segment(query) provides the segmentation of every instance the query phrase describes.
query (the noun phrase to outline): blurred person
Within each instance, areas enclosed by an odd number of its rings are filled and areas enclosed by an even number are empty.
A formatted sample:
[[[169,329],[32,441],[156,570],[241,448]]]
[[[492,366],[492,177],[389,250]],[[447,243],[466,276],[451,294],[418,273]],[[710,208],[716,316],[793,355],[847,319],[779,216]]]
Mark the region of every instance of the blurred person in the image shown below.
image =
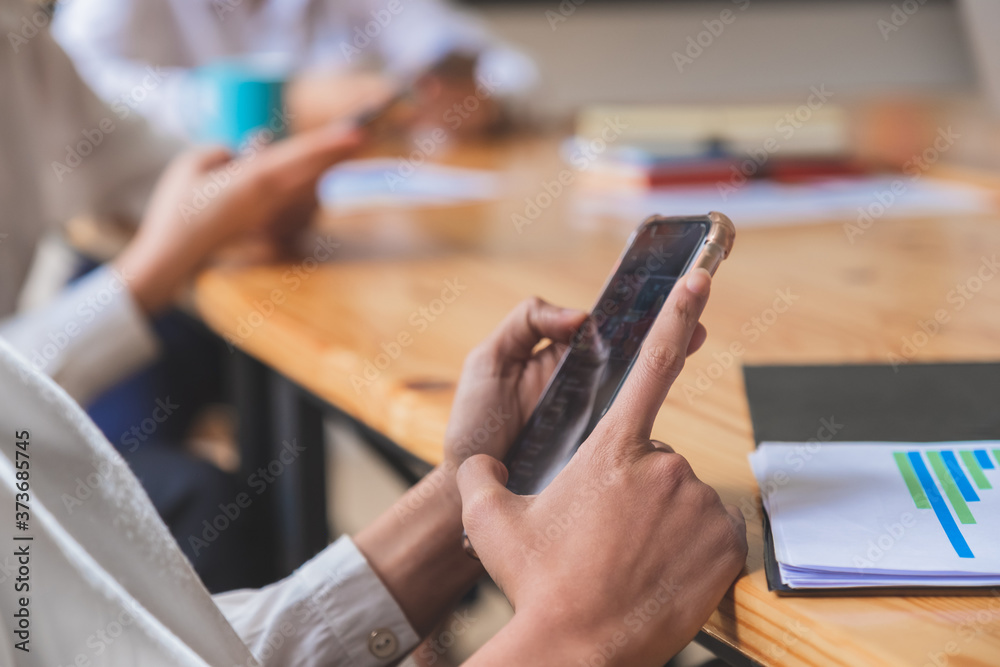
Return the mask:
[[[498,120],[501,110],[499,100],[525,94],[538,77],[531,59],[491,36],[479,20],[441,0],[76,0],[58,8],[53,34],[77,64],[83,77],[109,104],[136,109],[156,125],[178,136],[191,136],[190,113],[196,93],[190,72],[200,66],[247,56],[267,56],[288,64],[293,71],[355,72],[374,68],[402,81],[413,81],[425,123],[473,133]],[[371,86],[369,81],[347,77],[333,83],[339,89],[326,94],[309,94],[305,105],[311,116],[345,111],[343,101],[359,94],[384,98],[384,86]],[[353,104],[355,111],[372,103],[360,100]]]
[[[119,456],[66,394],[0,342],[0,500],[10,505],[21,491],[30,506],[21,529],[8,520],[0,530],[5,538],[31,536],[19,556],[30,564],[31,600],[20,599],[12,586],[0,588],[0,609],[7,620],[31,617],[11,632],[0,633],[0,664],[28,666],[54,664],[339,666],[396,664],[431,630],[486,569],[514,606],[513,619],[465,663],[473,667],[594,664],[659,667],[694,637],[744,566],[747,551],[745,525],[738,509],[724,506],[716,492],[696,478],[685,459],[649,436],[656,416],[687,355],[706,339],[699,320],[710,290],[709,274],[700,268],[678,282],[647,338],[620,396],[566,468],[539,496],[516,497],[504,488],[506,471],[499,461],[526,420],[585,314],[532,299],[522,303],[466,359],[444,440],[445,461],[354,538],[343,536],[287,578],[262,589],[208,596]],[[100,475],[91,497],[70,512],[61,500],[77,478]],[[474,436],[497,414],[510,415],[486,440]],[[482,562],[469,558],[462,546],[463,524]],[[646,610],[641,622],[627,620],[639,606]],[[553,538],[550,528],[558,521],[561,533]]]
[[[0,0],[0,29],[19,38],[0,54],[0,200],[5,204],[0,214],[0,336],[20,352],[34,369],[50,376],[76,400],[85,404],[156,358],[161,346],[150,324],[220,246],[249,235],[282,235],[287,213],[313,203],[316,178],[358,142],[355,134],[334,128],[309,133],[248,153],[237,160],[221,149],[202,149],[173,158],[177,143],[157,136],[135,115],[120,116],[99,100],[80,79],[70,61],[43,28],[27,32],[24,26],[37,24],[37,6],[16,0]],[[137,236],[117,259],[81,278],[44,306],[17,313],[18,299],[41,237],[74,215],[86,213],[141,221]],[[234,493],[235,477],[152,437],[123,451],[177,535],[188,535]],[[245,585],[252,558],[234,561],[222,543],[200,554],[195,563],[213,590]],[[162,421],[186,398],[175,394],[145,407],[142,416]],[[233,541],[239,549],[238,531],[232,531],[222,542]]]

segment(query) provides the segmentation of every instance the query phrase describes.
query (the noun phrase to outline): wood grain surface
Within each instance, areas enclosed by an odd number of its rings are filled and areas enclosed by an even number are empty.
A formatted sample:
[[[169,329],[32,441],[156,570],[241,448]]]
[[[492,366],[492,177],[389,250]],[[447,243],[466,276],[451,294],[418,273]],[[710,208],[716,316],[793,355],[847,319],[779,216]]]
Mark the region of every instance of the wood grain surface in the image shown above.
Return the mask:
[[[851,241],[844,228],[851,220],[783,227],[738,229],[734,251],[718,272],[703,321],[710,335],[703,349],[691,358],[662,409],[653,434],[688,458],[697,474],[748,515],[750,549],[746,572],[707,624],[705,631],[767,665],[959,665],[968,667],[1000,664],[1000,594],[982,597],[780,598],[768,592],[763,571],[759,496],[745,456],[754,445],[740,368],[742,363],[822,363],[1000,359],[1000,280],[995,262],[1000,248],[1000,216],[967,218],[882,219]],[[535,294],[558,304],[589,308],[636,220],[587,214],[586,195],[570,185],[557,197],[539,197],[566,166],[558,158],[554,141],[527,140],[444,152],[435,159],[499,170],[502,195],[495,201],[452,208],[376,210],[326,217],[298,260],[279,265],[218,267],[203,273],[196,287],[196,303],[207,324],[234,344],[429,462],[440,461],[442,437],[463,358],[519,300]],[[540,204],[537,217],[518,228],[511,216],[526,214],[526,198]],[[933,335],[921,335],[922,325],[936,317],[945,321]],[[704,211],[658,211],[667,215]]]

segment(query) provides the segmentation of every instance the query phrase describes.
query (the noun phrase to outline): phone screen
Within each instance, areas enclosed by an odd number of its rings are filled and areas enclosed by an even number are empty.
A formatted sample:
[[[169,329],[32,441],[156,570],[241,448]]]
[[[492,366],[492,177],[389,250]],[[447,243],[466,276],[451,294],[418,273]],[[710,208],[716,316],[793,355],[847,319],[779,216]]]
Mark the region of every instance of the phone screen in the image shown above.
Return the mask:
[[[536,494],[546,487],[576,452],[611,405],[636,358],[643,342],[672,288],[697,254],[712,224],[703,217],[651,223],[641,228],[627,248],[592,312],[573,339],[530,418],[516,439],[505,461],[509,472],[508,489],[522,495]]]

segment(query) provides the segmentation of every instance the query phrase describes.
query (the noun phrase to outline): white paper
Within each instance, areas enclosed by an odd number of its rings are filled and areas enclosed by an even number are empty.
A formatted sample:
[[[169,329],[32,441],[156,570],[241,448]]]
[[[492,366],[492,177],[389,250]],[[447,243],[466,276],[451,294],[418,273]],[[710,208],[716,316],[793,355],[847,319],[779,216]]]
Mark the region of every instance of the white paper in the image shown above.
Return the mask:
[[[327,210],[342,212],[373,207],[448,206],[497,198],[500,189],[498,175],[491,171],[455,167],[426,162],[416,165],[410,165],[399,159],[380,158],[345,161],[328,170],[319,181],[317,191],[319,200]]]
[[[751,181],[731,190],[714,185],[673,186],[638,192],[582,192],[574,202],[578,215],[613,215],[639,219],[654,211],[667,215],[717,210],[729,216],[738,228],[813,224],[834,220],[860,222],[863,229],[888,218],[987,214],[996,211],[994,195],[990,190],[975,185],[927,177],[914,180],[907,176],[875,176],[823,179],[804,183],[782,183],[769,180]]]
[[[783,581],[792,587],[839,587],[885,585],[983,586],[1000,584],[1000,462],[993,450],[1000,450],[999,442],[976,441],[943,443],[764,443],[749,457],[771,522],[772,535]],[[902,454],[927,508],[918,507],[894,454]],[[917,470],[920,466],[930,487],[924,485]],[[932,457],[943,470],[940,476]],[[962,523],[971,516],[975,523]]]

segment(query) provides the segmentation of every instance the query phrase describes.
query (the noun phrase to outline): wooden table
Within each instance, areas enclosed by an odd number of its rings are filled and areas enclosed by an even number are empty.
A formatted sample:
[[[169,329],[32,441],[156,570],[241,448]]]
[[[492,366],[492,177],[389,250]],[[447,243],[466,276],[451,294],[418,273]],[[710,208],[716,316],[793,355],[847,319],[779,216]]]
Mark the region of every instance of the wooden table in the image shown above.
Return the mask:
[[[745,457],[754,444],[740,369],[741,363],[884,362],[942,308],[950,321],[915,354],[915,361],[1000,359],[1000,279],[975,284],[974,276],[1000,246],[1000,216],[978,218],[883,220],[850,243],[842,219],[814,225],[760,229],[739,229],[732,257],[720,268],[703,321],[710,332],[705,348],[690,360],[659,415],[653,434],[687,457],[699,476],[747,513],[750,548],[747,571],[703,629],[708,640],[763,664],[790,665],[960,665],[1000,664],[1000,597],[848,598],[780,598],[767,591],[763,569],[759,496]],[[198,281],[196,298],[200,312],[212,328],[270,368],[425,461],[440,461],[442,438],[463,357],[520,300],[534,293],[559,304],[588,308],[637,219],[593,218],[579,211],[577,193],[563,193],[519,232],[511,220],[563,170],[551,141],[524,141],[501,148],[468,149],[444,156],[454,162],[501,168],[506,180],[501,200],[454,210],[373,211],[325,220],[321,231],[342,240],[335,259],[312,269],[295,286],[286,279],[290,271],[305,272],[311,263],[214,269]],[[980,290],[959,309],[947,299],[950,290],[969,281]],[[771,310],[780,294],[791,295],[793,304],[781,315]],[[412,342],[396,352],[391,343],[405,333]],[[440,300],[451,284],[459,287],[450,304]],[[746,351],[734,360],[726,354],[736,342]],[[238,326],[252,317],[257,324],[241,333]],[[383,239],[387,257],[376,252]]]

